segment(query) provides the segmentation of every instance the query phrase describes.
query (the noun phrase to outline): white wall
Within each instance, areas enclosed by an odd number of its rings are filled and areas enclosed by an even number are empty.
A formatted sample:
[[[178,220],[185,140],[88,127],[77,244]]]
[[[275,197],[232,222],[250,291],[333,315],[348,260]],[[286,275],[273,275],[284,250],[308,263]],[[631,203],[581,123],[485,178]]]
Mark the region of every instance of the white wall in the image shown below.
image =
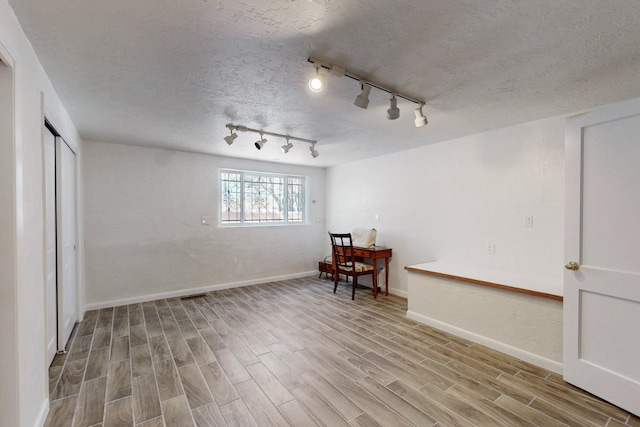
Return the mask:
[[[540,291],[547,292],[550,283],[562,283],[564,210],[564,118],[551,118],[331,168],[327,171],[327,225],[331,231],[347,231],[356,226],[376,227],[379,243],[394,248],[390,269],[390,292],[408,297],[408,317],[448,331],[555,371],[561,371],[562,347],[562,302],[408,272],[405,266],[436,260],[464,266],[464,271],[490,272],[485,276],[471,278],[492,281],[486,276],[514,277],[503,284],[514,286],[524,276],[528,285],[540,283]],[[524,227],[524,216],[533,216],[533,227]],[[494,245],[495,254],[488,253],[488,245]],[[454,276],[463,272],[447,271]]]
[[[390,291],[406,296],[407,276],[404,266],[439,259],[484,268],[560,278],[563,270],[564,118],[554,118],[529,123],[330,168],[327,173],[327,225],[329,230],[336,232],[348,231],[357,226],[374,227],[378,233],[377,243],[393,247],[393,257],[390,268]],[[526,214],[533,216],[533,227],[523,227],[523,218]],[[487,245],[495,244],[495,255],[488,254]],[[323,250],[328,254],[330,249],[327,243]]]
[[[317,263],[322,257],[322,242],[326,236],[324,220],[325,202],[325,169],[293,166],[166,150],[86,141],[84,149],[84,175],[86,243],[86,306],[92,308],[171,295],[182,295],[204,289],[255,283],[287,277],[295,277],[317,271]],[[228,168],[296,174],[309,177],[309,224],[290,226],[223,227],[217,225],[219,203],[218,172],[220,168]],[[211,225],[201,226],[201,216],[210,216]]]
[[[487,346],[558,373],[562,373],[563,325],[563,302],[541,297],[472,284],[456,280],[432,276],[414,272],[408,272],[409,295],[407,317]]]
[[[3,287],[12,287],[7,294],[13,296],[12,301],[3,301],[3,306],[11,306],[14,324],[0,325],[2,341],[0,345],[9,346],[14,342],[14,359],[3,360],[0,364],[0,394],[9,398],[0,400],[0,426],[32,426],[42,424],[48,408],[48,375],[45,354],[45,306],[44,251],[43,158],[42,149],[45,110],[49,119],[70,144],[79,149],[80,140],[76,131],[6,0],[0,0],[0,50],[12,58],[14,69],[14,140],[8,145],[4,140],[0,145],[0,157],[8,157],[14,163],[12,191],[15,196],[7,194],[5,190],[0,195],[2,203],[9,203],[15,214],[14,224],[9,231],[3,228],[2,232],[15,233],[13,254],[7,254],[15,257],[15,276],[12,283],[2,283]],[[17,377],[17,384],[3,380]],[[7,248],[3,246],[1,256]],[[83,272],[79,271],[79,282]]]

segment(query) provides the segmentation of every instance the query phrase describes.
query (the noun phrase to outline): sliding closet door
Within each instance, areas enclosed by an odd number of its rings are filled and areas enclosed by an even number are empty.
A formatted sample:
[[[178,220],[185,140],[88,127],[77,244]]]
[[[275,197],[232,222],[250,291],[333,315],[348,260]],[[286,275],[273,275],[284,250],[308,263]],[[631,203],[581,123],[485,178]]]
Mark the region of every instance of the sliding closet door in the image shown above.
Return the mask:
[[[58,294],[58,344],[59,350],[63,350],[69,338],[74,325],[78,318],[76,300],[76,194],[75,190],[76,184],[76,155],[60,137],[56,137],[56,190],[57,220],[57,251],[58,255],[57,264]]]
[[[47,361],[49,365],[52,362],[58,349],[57,338],[57,273],[56,216],[56,199],[55,195],[56,169],[55,163],[56,139],[49,129],[45,127],[44,136],[43,149],[44,153],[45,189],[45,216],[46,280],[45,287],[46,309],[46,323]]]

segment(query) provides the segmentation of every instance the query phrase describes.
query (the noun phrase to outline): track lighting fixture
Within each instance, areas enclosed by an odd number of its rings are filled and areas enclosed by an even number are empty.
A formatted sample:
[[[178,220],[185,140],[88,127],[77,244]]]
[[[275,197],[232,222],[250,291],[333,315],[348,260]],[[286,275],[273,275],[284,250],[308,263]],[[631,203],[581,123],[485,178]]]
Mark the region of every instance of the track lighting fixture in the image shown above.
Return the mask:
[[[324,86],[324,80],[323,76],[319,73],[320,66],[318,66],[317,65],[315,74],[310,78],[308,84],[309,88],[312,92],[317,93],[322,91]]]
[[[387,118],[390,120],[394,120],[400,117],[400,111],[397,105],[397,100],[394,94],[390,100],[390,107],[387,111]]]
[[[313,158],[317,158],[319,155],[319,154],[315,148],[315,142],[314,144],[313,142],[309,148],[311,152],[311,154]]]
[[[223,139],[227,142],[230,146],[237,137],[236,131],[251,132],[257,133],[260,135],[260,139],[254,143],[255,147],[260,151],[268,140],[263,135],[268,135],[286,139],[286,144],[282,145],[281,148],[284,153],[287,153],[294,145],[291,140],[303,142],[311,144],[310,148],[312,157],[315,158],[319,156],[318,151],[314,149],[317,141],[271,132],[246,127],[241,125],[227,124],[226,126],[231,132],[231,134]]]
[[[237,137],[237,133],[233,132],[228,136],[227,135],[224,139],[225,141],[228,145],[232,145],[234,141]]]
[[[426,117],[422,112],[422,105],[419,106],[419,107],[415,109],[415,117],[416,115],[415,122],[415,126],[419,128],[425,126],[428,122]]]
[[[260,133],[260,140],[259,140],[255,142],[255,147],[259,150],[261,150],[266,142],[268,141],[264,138],[262,133]]]
[[[390,107],[387,111],[387,119],[392,120],[399,118],[400,112],[396,102],[398,97],[418,105],[415,111],[416,116],[415,123],[416,127],[423,127],[428,123],[427,119],[422,112],[422,108],[425,104],[424,101],[405,95],[364,78],[343,68],[328,63],[322,62],[314,58],[308,58],[308,62],[314,65],[316,72],[315,76],[321,76],[319,72],[321,68],[327,70],[333,75],[346,76],[361,83],[361,92],[356,98],[354,104],[360,108],[367,109],[369,102],[369,95],[372,87],[386,92],[392,96],[390,100]],[[312,91],[311,80],[310,79],[309,84]],[[321,89],[314,91],[318,93]]]
[[[365,109],[367,109],[369,102],[369,98],[368,98],[371,90],[371,86],[366,83],[362,82],[364,83],[361,83],[361,92],[356,98],[354,104],[359,107]]]
[[[287,144],[281,146],[282,151],[286,154],[292,147],[293,149],[293,144],[290,142],[288,137],[286,138]]]

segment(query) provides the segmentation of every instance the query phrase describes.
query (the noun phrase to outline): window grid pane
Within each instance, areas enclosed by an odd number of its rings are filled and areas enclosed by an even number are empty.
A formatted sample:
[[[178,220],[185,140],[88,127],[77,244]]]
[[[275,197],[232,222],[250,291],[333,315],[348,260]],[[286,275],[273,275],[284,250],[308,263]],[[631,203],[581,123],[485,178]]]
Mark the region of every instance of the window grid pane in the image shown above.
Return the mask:
[[[288,177],[287,194],[288,218],[288,222],[304,222],[304,178],[298,177]]]
[[[250,223],[259,222],[283,222],[284,181],[282,177],[278,177],[254,174],[245,174],[244,185],[244,222]]]
[[[221,222],[232,223],[237,223],[241,222],[241,217],[242,207],[241,205],[242,199],[241,195],[242,187],[241,173],[221,172],[221,193],[222,197],[221,204]]]
[[[305,203],[304,198],[305,178],[237,171],[221,171],[221,208],[220,223],[232,223],[299,223],[304,222]]]

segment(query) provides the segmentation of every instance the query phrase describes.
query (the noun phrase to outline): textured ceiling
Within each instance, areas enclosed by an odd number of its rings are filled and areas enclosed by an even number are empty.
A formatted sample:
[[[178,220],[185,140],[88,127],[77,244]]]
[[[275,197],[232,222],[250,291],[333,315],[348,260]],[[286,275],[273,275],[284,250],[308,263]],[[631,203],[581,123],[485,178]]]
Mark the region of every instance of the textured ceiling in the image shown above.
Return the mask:
[[[636,0],[492,0],[272,0],[268,1],[158,0],[8,0],[59,95],[84,139],[164,148],[323,167],[411,148],[532,120],[566,114],[617,101],[640,96],[640,3]],[[426,102],[427,127],[414,128],[413,103],[399,99],[400,119],[386,120],[389,95],[374,88],[367,111],[353,105],[360,84],[346,77],[326,76],[327,89],[318,95],[309,93],[305,83],[314,70],[307,60],[310,56],[342,67],[372,81]],[[256,135],[243,132],[231,147],[224,142],[227,122],[318,141],[319,158],[312,159],[307,144],[299,143],[285,156],[279,148],[285,141],[272,137],[260,152],[253,145]]]

